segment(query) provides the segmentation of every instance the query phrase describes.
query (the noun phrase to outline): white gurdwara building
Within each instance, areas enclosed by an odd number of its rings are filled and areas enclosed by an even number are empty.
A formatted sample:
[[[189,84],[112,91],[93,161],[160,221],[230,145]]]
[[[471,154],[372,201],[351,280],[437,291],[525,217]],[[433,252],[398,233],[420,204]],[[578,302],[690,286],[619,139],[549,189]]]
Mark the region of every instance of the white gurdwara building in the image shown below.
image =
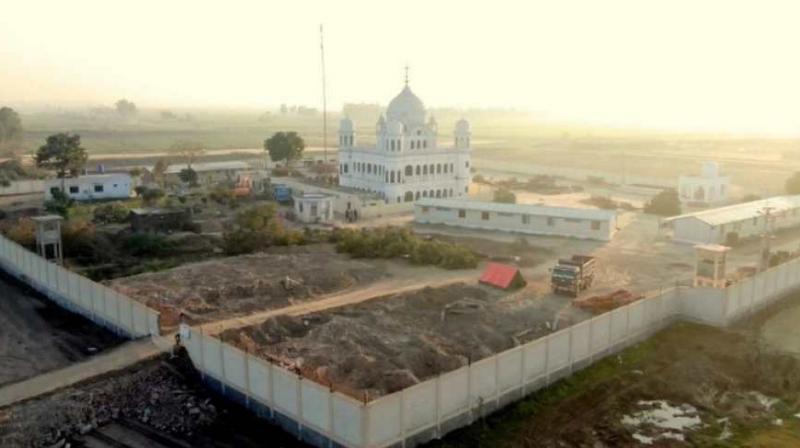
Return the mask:
[[[377,147],[358,146],[353,122],[348,118],[341,119],[339,133],[339,185],[378,194],[388,203],[412,202],[421,198],[446,198],[466,196],[471,181],[470,166],[470,125],[464,118],[456,122],[453,147],[440,147],[437,142],[438,126],[433,117],[428,118],[423,102],[412,92],[407,81],[405,87],[389,104],[385,116],[381,116],[376,125]]]

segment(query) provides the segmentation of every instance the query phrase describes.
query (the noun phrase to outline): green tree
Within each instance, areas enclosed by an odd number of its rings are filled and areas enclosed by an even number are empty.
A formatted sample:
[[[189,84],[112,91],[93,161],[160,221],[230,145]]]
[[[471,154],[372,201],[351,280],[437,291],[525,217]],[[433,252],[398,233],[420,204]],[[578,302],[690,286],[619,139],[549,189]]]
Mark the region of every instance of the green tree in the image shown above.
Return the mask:
[[[249,208],[238,213],[234,219],[233,228],[229,231],[224,232],[223,237],[225,251],[229,254],[242,254],[265,249],[271,245],[285,242],[286,238],[285,231],[277,215],[277,207],[272,203]]]
[[[795,172],[786,182],[785,189],[788,194],[795,195],[800,194],[800,172]]]
[[[16,111],[8,107],[2,107],[0,110],[0,151],[17,150],[22,141],[23,133],[22,121]]]
[[[68,173],[73,176],[77,175],[84,166],[88,160],[88,155],[85,149],[81,145],[79,134],[59,133],[48,137],[45,144],[38,149],[35,159],[36,165],[41,168],[55,170],[60,178],[66,177]]]
[[[58,189],[51,192],[52,199],[45,202],[44,206],[48,212],[58,214],[65,218],[69,218],[70,208],[74,205],[75,201],[71,198],[65,192],[60,189]]]
[[[132,102],[125,99],[120,99],[115,103],[115,107],[118,114],[126,118],[136,115],[137,109],[136,105]]]
[[[165,196],[164,191],[159,188],[147,188],[140,193],[145,205],[151,206],[155,204],[159,200]]]
[[[677,191],[674,189],[668,189],[661,192],[650,200],[644,207],[644,212],[647,213],[663,216],[674,216],[681,213],[681,206]]]
[[[516,198],[515,194],[511,191],[503,188],[495,190],[493,200],[494,202],[503,203],[509,203],[513,204],[516,203]]]
[[[295,132],[277,132],[271,137],[265,140],[264,145],[265,150],[269,153],[270,159],[274,162],[279,162],[283,161],[288,165],[293,161],[300,158],[305,147],[305,141]]]
[[[178,176],[181,181],[193,187],[197,186],[198,182],[198,176],[196,171],[190,167],[183,169],[179,172]]]

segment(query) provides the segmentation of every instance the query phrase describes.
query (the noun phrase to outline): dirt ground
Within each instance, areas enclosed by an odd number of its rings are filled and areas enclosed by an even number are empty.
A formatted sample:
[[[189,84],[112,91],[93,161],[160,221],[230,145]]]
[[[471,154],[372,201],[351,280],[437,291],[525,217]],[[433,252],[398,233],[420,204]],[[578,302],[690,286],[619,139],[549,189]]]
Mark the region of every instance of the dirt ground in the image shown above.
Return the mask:
[[[88,320],[65,311],[56,305],[21,287],[7,278],[0,277],[0,287],[4,291],[0,296],[0,386],[35,376],[42,373],[63,367],[121,343],[120,339],[112,333],[97,326]]]
[[[446,436],[444,440],[431,443],[429,447],[467,447],[490,446],[519,447],[635,447],[639,446],[672,447],[694,446],[705,447],[800,447],[800,341],[797,332],[782,331],[796,326],[796,318],[800,317],[800,294],[784,304],[729,329],[719,329],[693,324],[678,324],[667,329],[650,339],[556,384],[480,422]],[[784,335],[773,345],[775,330]]]
[[[285,432],[256,417],[250,412],[210,394],[190,367],[185,357],[171,360],[162,357],[104,377],[0,410],[0,446],[9,448],[24,447],[121,447],[136,448],[209,447],[252,448],[264,446],[306,447]]]
[[[204,323],[258,311],[274,309],[313,300],[321,295],[369,283],[385,276],[384,263],[353,260],[345,255],[337,254],[330,245],[313,245],[307,246],[274,247],[266,252],[249,255],[216,259],[182,266],[172,269],[112,280],[108,286],[162,312],[162,327],[176,326],[180,312],[185,312],[190,323]]]
[[[458,283],[445,287],[429,288],[377,298],[360,304],[299,316],[276,316],[259,325],[223,332],[222,338],[251,352],[299,370],[308,377],[358,398],[366,396],[373,398],[396,391],[512,347],[551,332],[558,315],[560,325],[567,325],[587,317],[587,313],[571,308],[569,298],[534,299],[527,289],[506,293],[485,286]]]

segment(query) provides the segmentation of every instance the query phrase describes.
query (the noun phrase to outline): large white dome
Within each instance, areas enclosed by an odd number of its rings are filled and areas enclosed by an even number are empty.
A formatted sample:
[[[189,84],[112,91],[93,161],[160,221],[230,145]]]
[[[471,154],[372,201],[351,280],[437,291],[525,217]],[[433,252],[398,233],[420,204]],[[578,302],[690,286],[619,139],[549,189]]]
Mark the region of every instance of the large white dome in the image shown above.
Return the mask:
[[[409,128],[424,125],[426,114],[425,108],[423,103],[410,89],[407,84],[402,91],[389,103],[386,114],[388,121],[400,121]]]

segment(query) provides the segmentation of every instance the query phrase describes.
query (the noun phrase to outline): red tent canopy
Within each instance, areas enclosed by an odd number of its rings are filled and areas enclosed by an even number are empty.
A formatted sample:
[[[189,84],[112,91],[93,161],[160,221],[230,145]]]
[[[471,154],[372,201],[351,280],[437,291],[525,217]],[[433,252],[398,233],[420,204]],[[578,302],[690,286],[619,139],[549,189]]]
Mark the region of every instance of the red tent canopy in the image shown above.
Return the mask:
[[[525,283],[518,268],[514,266],[499,263],[491,262],[487,266],[480,278],[478,282],[504,289],[521,286],[525,284]]]

